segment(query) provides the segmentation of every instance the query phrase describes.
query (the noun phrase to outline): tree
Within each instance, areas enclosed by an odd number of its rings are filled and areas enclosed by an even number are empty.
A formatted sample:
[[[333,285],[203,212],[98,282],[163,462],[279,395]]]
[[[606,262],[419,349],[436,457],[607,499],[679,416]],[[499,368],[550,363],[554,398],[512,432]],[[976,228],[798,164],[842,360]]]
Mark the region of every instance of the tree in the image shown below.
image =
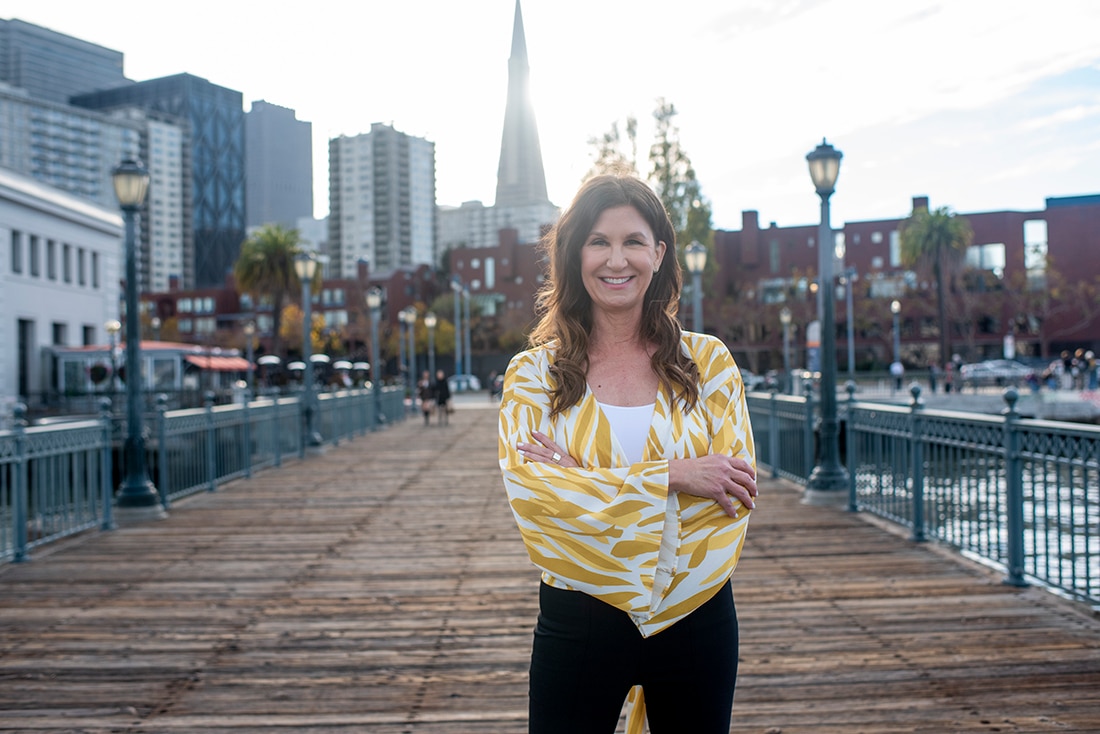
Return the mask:
[[[654,138],[649,151],[649,174],[647,180],[664,204],[672,220],[682,266],[684,251],[691,242],[697,241],[712,250],[711,206],[704,197],[690,158],[680,143],[679,130],[672,120],[677,114],[674,105],[660,98],[654,111]],[[589,144],[594,147],[593,165],[586,177],[597,174],[624,171],[637,174],[638,121],[634,116],[627,116],[625,123],[625,138],[620,133],[618,122],[612,123],[610,130],[599,137],[589,138]],[[715,267],[714,258],[710,256],[707,267],[708,271]]]
[[[628,116],[625,123],[626,139],[630,147],[629,156],[623,149],[623,140],[619,130],[618,121],[612,123],[610,130],[599,137],[591,137],[588,142],[594,149],[594,162],[584,179],[603,173],[621,172],[638,173],[637,162],[637,119],[633,116]]]
[[[238,292],[249,294],[257,305],[262,302],[271,303],[273,317],[274,353],[285,356],[285,351],[282,347],[281,323],[284,308],[289,296],[301,287],[294,268],[294,258],[300,251],[301,238],[298,229],[286,229],[279,224],[262,226],[242,244],[240,255],[234,267],[234,275]]]
[[[711,207],[702,195],[701,188],[689,156],[680,144],[678,127],[672,122],[677,113],[673,104],[660,98],[654,111],[655,133],[649,157],[651,167],[649,181],[664,204],[672,221],[681,254],[691,242],[697,241],[711,250]]]
[[[951,357],[950,324],[947,317],[945,279],[952,283],[973,237],[971,228],[965,219],[954,214],[945,206],[930,212],[925,206],[915,210],[899,229],[902,263],[908,267],[931,267],[935,284],[939,333],[939,361],[946,362]]]

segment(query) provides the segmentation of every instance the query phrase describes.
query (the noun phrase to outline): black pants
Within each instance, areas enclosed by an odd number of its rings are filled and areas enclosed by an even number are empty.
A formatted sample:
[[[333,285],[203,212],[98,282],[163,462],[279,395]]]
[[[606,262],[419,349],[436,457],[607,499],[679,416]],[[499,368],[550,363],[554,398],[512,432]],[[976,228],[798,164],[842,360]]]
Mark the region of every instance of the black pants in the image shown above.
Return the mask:
[[[561,590],[542,584],[540,590],[540,611],[534,637],[530,679],[529,734],[611,734],[615,730],[627,692],[634,684],[642,684],[651,734],[728,734],[737,672],[738,628],[731,586],[729,581],[712,599],[681,621],[649,638],[643,638],[626,613],[581,592]]]

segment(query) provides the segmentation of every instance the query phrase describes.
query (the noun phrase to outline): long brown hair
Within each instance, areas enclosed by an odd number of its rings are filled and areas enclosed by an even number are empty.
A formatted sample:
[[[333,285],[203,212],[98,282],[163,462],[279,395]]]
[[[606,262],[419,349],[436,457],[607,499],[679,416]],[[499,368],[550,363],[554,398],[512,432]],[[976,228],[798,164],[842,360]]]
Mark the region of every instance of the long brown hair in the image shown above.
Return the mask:
[[[630,205],[646,220],[657,240],[666,244],[666,251],[645,295],[639,336],[647,343],[657,345],[650,363],[661,385],[669,394],[680,398],[690,410],[698,400],[699,367],[681,350],[681,328],[676,316],[682,284],[682,273],[675,249],[675,233],[664,205],[648,185],[631,175],[601,174],[585,181],[568,207],[540,244],[549,261],[549,275],[536,297],[536,310],[541,316],[529,338],[532,347],[556,341],[555,360],[549,370],[554,383],[550,386],[551,418],[578,403],[584,395],[588,365],[588,346],[592,323],[592,301],[582,281],[580,252],[599,216],[607,209]]]

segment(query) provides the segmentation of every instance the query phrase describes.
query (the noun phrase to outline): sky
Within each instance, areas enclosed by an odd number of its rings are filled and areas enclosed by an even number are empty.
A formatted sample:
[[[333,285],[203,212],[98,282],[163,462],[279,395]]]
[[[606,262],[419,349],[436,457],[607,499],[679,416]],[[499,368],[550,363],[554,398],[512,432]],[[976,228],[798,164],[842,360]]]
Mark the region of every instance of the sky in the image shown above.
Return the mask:
[[[530,84],[551,201],[566,206],[593,161],[591,140],[632,115],[640,121],[639,159],[644,167],[657,99],[668,99],[679,112],[674,121],[719,229],[741,229],[742,211],[757,211],[763,226],[816,224],[821,214],[804,157],[825,138],[845,155],[831,205],[833,223],[905,217],[915,195],[957,212],[1043,209],[1046,197],[1100,193],[1100,3],[1093,0],[678,0],[523,0],[522,9],[530,68]],[[330,138],[367,132],[376,121],[436,143],[437,204],[454,206],[471,199],[493,204],[516,0],[316,0],[312,2],[205,0],[169,4],[139,0],[0,0],[0,18],[18,18],[125,53],[125,75],[137,81],[186,72],[242,92],[246,111],[255,99],[288,107],[313,125],[315,215],[327,215],[327,145]]]

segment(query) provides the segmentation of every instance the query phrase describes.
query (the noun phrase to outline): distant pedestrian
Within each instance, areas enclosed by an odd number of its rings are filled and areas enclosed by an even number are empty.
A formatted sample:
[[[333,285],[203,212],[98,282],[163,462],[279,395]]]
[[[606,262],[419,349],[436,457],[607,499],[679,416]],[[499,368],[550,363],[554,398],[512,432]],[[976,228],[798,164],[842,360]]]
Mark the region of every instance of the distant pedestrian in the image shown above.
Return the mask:
[[[903,378],[905,370],[901,360],[895,360],[890,366],[890,373],[894,380],[894,387],[895,391],[900,391],[902,388]]]
[[[929,382],[930,394],[935,394],[937,390],[937,384],[941,370],[938,364],[934,363],[930,363],[929,376]]]
[[[435,391],[430,376],[429,372],[425,370],[422,373],[420,381],[418,383],[418,396],[420,403],[425,426],[430,424],[431,415],[435,407]]]
[[[439,369],[436,374],[436,379],[433,386],[439,425],[448,425],[449,421],[449,413],[451,409],[451,393],[444,370]]]

